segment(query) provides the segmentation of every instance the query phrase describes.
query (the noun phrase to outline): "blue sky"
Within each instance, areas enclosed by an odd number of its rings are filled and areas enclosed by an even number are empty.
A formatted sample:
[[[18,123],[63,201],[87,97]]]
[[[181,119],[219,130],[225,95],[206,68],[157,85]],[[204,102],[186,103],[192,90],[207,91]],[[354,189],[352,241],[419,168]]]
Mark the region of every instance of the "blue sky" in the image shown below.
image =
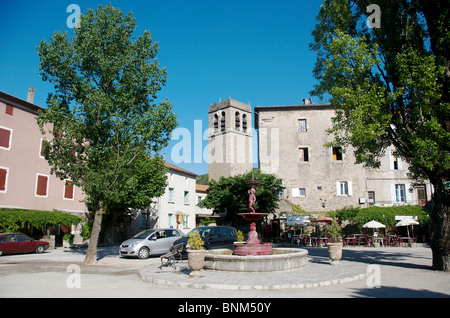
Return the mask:
[[[161,66],[168,67],[168,84],[160,91],[159,98],[169,98],[178,117],[179,126],[192,132],[191,144],[201,141],[194,140],[194,120],[201,120],[203,131],[207,128],[207,114],[209,105],[229,97],[254,106],[300,104],[316,82],[312,75],[316,55],[308,49],[312,32],[322,0],[225,0],[184,0],[114,0],[107,1],[57,0],[0,0],[0,90],[26,100],[28,87],[36,88],[34,103],[45,108],[48,93],[53,92],[53,87],[40,79],[36,48],[41,40],[46,40],[57,31],[66,31],[73,36],[73,30],[68,27],[66,22],[71,12],[66,12],[68,4],[77,4],[84,14],[88,8],[96,9],[100,4],[105,5],[109,3],[127,13],[132,10],[138,28],[136,36],[149,29],[154,41],[158,41],[160,46],[158,57]],[[208,173],[208,163],[176,162],[177,165],[198,174]],[[172,141],[165,151],[167,161],[172,163],[171,148],[177,141]],[[206,141],[202,141],[202,148],[206,148]],[[195,161],[193,153],[190,161]]]

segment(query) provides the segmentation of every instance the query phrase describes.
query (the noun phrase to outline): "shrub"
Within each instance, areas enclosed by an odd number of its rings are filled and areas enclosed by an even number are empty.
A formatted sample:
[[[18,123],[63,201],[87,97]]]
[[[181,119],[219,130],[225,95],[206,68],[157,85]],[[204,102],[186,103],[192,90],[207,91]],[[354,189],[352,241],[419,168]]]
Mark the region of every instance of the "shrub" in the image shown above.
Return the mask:
[[[201,237],[200,236],[199,231],[195,230],[194,233],[190,234],[187,243],[189,249],[194,250],[199,250],[203,248],[204,243]]]
[[[70,226],[72,224],[77,224],[81,222],[83,218],[63,212],[53,211],[25,210],[23,209],[0,209],[0,232],[16,232],[23,228],[32,226],[33,227],[44,232],[47,228],[58,225]]]

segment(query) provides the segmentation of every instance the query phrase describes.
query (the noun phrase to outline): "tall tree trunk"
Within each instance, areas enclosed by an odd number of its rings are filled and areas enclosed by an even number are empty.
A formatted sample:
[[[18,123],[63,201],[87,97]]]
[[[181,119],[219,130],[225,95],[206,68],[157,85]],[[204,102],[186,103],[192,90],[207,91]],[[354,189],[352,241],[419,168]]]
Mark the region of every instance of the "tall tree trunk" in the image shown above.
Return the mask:
[[[432,265],[434,269],[449,272],[450,270],[450,208],[449,201],[450,195],[443,189],[443,182],[437,182],[434,184],[435,188],[434,201],[435,205],[432,212],[432,221],[433,231],[430,243],[432,251]]]
[[[84,264],[96,264],[97,262],[97,250],[98,240],[101,229],[102,218],[103,212],[103,202],[101,201],[98,208],[95,213],[92,231],[86,255],[84,262]]]

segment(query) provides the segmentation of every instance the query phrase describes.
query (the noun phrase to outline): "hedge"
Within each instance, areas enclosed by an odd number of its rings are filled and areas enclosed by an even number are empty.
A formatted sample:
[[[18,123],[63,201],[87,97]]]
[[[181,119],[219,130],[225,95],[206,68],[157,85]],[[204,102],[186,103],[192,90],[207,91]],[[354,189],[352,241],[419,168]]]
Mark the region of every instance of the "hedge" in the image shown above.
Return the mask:
[[[345,208],[341,210],[335,210],[335,216],[341,220],[350,220],[358,223],[360,228],[366,223],[372,220],[378,221],[383,224],[389,229],[393,229],[398,221],[395,220],[395,216],[417,216],[418,222],[423,225],[430,221],[429,214],[430,212],[424,207],[408,205],[402,205],[404,206],[386,207],[382,207],[374,206],[366,208]]]
[[[19,229],[31,226],[43,231],[50,227],[58,225],[70,226],[72,224],[77,224],[83,221],[81,217],[62,212],[54,211],[24,210],[26,209],[0,209],[0,232],[6,233],[9,232],[17,232]]]

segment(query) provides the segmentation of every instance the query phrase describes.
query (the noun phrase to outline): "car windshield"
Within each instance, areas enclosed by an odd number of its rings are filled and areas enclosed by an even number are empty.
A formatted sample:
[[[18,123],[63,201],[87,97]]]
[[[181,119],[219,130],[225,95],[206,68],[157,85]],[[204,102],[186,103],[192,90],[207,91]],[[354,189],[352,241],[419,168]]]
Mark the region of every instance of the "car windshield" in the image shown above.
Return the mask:
[[[134,236],[133,235],[133,239],[144,239],[149,236],[149,234],[153,233],[154,231],[155,233],[155,229],[148,229],[150,230],[146,230],[139,233]]]
[[[207,227],[199,227],[201,228],[196,228],[192,230],[184,236],[188,237],[192,234],[197,230],[199,233],[202,239],[204,239],[208,237],[212,230],[211,228]]]

